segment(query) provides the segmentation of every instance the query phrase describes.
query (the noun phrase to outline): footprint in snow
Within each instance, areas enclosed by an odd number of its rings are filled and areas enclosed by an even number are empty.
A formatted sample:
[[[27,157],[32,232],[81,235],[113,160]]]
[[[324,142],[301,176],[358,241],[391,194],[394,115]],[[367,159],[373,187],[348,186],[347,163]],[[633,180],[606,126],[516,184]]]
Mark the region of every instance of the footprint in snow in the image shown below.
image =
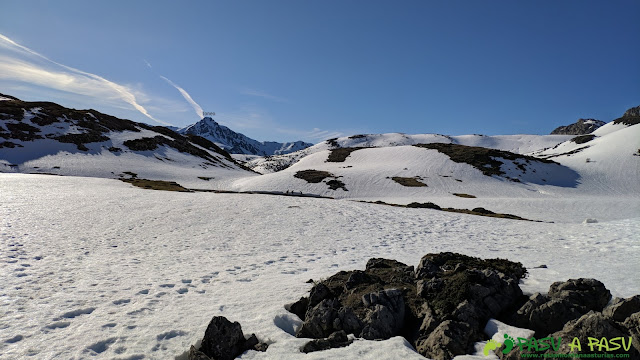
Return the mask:
[[[17,335],[9,339],[5,340],[5,343],[15,343],[20,341],[23,340],[24,337],[21,335]]]
[[[45,326],[45,328],[55,330],[53,329],[65,328],[69,326],[70,324],[70,322],[64,321],[59,321]]]
[[[121,299],[117,300],[114,300],[112,303],[115,305],[120,305],[130,303],[131,300],[129,299]]]
[[[105,352],[109,347],[111,345],[116,342],[117,338],[113,337],[115,338],[111,338],[97,342],[89,346],[85,349],[85,352],[93,353],[98,354]]]
[[[68,319],[72,319],[79,316],[83,315],[90,314],[96,309],[92,307],[88,308],[82,309],[78,309],[62,314],[60,318],[54,320],[59,320],[63,318]]]

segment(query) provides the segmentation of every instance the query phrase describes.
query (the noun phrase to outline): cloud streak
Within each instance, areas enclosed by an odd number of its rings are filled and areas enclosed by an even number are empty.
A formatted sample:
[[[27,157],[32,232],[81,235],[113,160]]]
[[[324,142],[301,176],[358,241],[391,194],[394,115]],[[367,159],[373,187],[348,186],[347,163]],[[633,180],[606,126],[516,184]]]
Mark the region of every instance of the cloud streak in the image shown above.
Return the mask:
[[[254,89],[243,89],[240,93],[244,95],[246,95],[260,97],[277,102],[288,103],[289,101],[288,99],[272,95],[262,91]]]
[[[17,43],[4,35],[0,34],[0,48],[20,52],[31,60],[20,60],[11,56],[0,56],[0,79],[17,81],[86,96],[98,97],[101,101],[105,97],[112,100],[124,101],[148,118],[158,123],[169,125],[154,118],[138,101],[132,90],[122,85],[115,83],[95,74],[90,73],[56,62],[37,52]],[[58,66],[63,71],[50,69],[41,64],[37,64],[33,59]]]
[[[172,81],[165,77],[160,75],[160,77],[166,81],[168,83],[177,89],[188,103],[192,106],[194,110],[201,120],[204,116],[203,110],[199,104],[195,102],[186,90],[172,82]]]

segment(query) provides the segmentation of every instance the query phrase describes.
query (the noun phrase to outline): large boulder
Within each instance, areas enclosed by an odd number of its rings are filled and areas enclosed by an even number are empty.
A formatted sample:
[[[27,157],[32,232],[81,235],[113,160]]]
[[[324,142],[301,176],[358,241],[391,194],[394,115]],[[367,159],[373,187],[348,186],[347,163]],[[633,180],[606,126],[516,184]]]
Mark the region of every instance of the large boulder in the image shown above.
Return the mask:
[[[189,352],[189,360],[202,360],[207,359],[203,356],[217,360],[229,360],[234,359],[245,351],[250,349],[263,351],[267,349],[267,344],[259,343],[256,337],[252,334],[249,338],[245,338],[240,325],[238,322],[231,322],[223,316],[214,316],[210,322],[206,330],[199,349],[192,348]]]
[[[608,317],[618,322],[623,322],[629,317],[633,314],[640,312],[640,295],[636,295],[626,299],[619,298],[615,298],[610,305],[603,310],[603,314]]]
[[[517,326],[534,330],[538,338],[559,330],[569,321],[574,320],[591,311],[602,311],[611,298],[611,294],[600,281],[593,279],[572,279],[562,282],[556,282],[551,285],[548,295],[537,293],[531,296],[529,300],[512,316],[511,320]]]
[[[615,347],[613,343],[609,343],[609,340],[616,338],[623,338],[618,342],[621,346],[623,340],[627,343],[632,343],[632,337],[627,329],[620,326],[600,312],[591,311],[577,319],[569,322],[560,331],[550,334],[549,337],[566,339],[562,343],[558,352],[566,354],[571,352],[571,339],[578,338],[581,344],[581,354],[597,353],[620,354],[630,354],[630,358],[635,360],[640,359],[640,353],[632,346],[627,352],[623,346],[613,351]],[[597,339],[599,343],[590,345],[590,339]]]
[[[308,297],[286,306],[288,310],[297,314],[303,321],[295,336],[313,338],[319,340],[307,343],[302,350],[306,352],[329,348],[329,335],[342,331],[365,339],[380,340],[402,335],[425,356],[442,357],[467,353],[470,344],[481,339],[480,335],[488,319],[499,315],[514,307],[523,295],[517,283],[527,271],[520,264],[501,259],[484,260],[454,253],[426,254],[417,268],[392,260],[377,258],[368,260],[365,270],[342,271],[313,286]]]

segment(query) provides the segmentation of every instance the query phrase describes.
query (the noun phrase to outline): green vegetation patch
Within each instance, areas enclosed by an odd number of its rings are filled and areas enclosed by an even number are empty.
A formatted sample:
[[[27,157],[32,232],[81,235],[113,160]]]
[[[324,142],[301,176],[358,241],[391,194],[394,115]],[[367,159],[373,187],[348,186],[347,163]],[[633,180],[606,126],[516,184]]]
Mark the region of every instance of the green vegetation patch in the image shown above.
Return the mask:
[[[486,176],[503,176],[504,172],[500,168],[503,163],[495,158],[501,158],[509,160],[520,160],[528,163],[533,161],[538,162],[556,164],[554,161],[525,155],[517,154],[511,152],[499,150],[480,147],[468,146],[455,144],[436,143],[418,144],[413,146],[436,150],[450,157],[451,160],[458,163],[466,163],[478,169]],[[524,171],[524,166],[518,168]]]
[[[391,179],[397,183],[403,186],[410,187],[427,187],[427,184],[421,182],[419,177],[392,177]]]
[[[344,162],[349,155],[354,151],[362,149],[363,148],[336,148],[338,149],[334,149],[330,150],[330,153],[328,157],[327,162]]]

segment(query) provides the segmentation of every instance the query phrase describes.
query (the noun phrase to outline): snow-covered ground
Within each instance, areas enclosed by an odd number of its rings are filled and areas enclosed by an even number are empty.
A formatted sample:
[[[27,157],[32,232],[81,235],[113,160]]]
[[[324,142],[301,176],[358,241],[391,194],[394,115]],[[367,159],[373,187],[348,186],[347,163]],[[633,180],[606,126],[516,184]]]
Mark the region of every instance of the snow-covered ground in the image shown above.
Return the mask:
[[[421,359],[401,337],[379,342],[359,340],[349,347],[302,355],[298,349],[306,341],[291,336],[300,319],[284,310],[283,305],[305,295],[312,286],[305,281],[324,278],[340,270],[363,269],[369,257],[385,257],[416,265],[423,254],[448,250],[486,258],[500,257],[522,262],[530,272],[520,285],[525,292],[546,291],[551,282],[579,277],[596,277],[616,295],[625,297],[640,293],[637,275],[640,271],[640,216],[632,195],[608,198],[586,192],[580,197],[556,197],[548,199],[487,198],[499,205],[508,206],[518,215],[546,210],[556,214],[560,223],[537,223],[416,209],[398,208],[352,201],[241,194],[183,193],[143,190],[115,180],[92,178],[13,174],[0,175],[0,359],[174,359],[201,338],[211,317],[218,314],[241,323],[245,333],[254,333],[271,344],[266,353],[246,352],[242,359],[352,359],[375,358]],[[576,211],[566,214],[564,210],[583,205],[600,223],[590,224],[575,223]],[[532,268],[545,263],[546,269]],[[606,214],[615,210],[615,218]]]

